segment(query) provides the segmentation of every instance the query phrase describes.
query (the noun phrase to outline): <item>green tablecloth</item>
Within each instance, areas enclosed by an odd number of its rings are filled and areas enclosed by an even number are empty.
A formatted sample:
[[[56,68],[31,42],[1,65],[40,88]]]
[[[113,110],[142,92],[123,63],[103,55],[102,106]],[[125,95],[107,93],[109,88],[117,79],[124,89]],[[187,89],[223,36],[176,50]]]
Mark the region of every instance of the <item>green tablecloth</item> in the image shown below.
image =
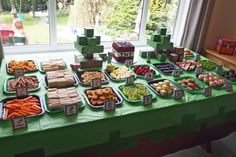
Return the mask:
[[[228,93],[224,90],[212,90],[212,97],[207,98],[201,94],[195,95],[186,92],[183,100],[166,99],[158,97],[156,101],[150,106],[144,106],[141,104],[130,104],[125,101],[115,111],[105,112],[102,110],[96,110],[87,105],[86,105],[84,109],[80,110],[77,116],[69,117],[65,117],[63,113],[50,114],[46,113],[42,116],[28,119],[28,129],[15,131],[12,131],[11,122],[0,122],[0,156],[9,157],[15,154],[25,152],[36,149],[44,149],[47,156],[77,149],[82,149],[91,146],[108,142],[114,132],[120,132],[120,138],[126,138],[174,126],[183,123],[186,119],[190,119],[187,123],[185,130],[190,129],[191,124],[195,121],[221,115],[221,112],[227,113],[236,111],[236,101],[235,97],[236,93]],[[0,88],[1,99],[10,96],[3,94],[3,84],[6,77],[6,71],[5,62],[3,62],[1,67]],[[46,90],[42,84],[41,89],[35,94],[44,97]],[[110,81],[108,85],[118,89],[118,86],[125,83],[117,83]],[[139,61],[135,64],[142,64],[146,62],[144,59],[137,57]],[[166,76],[161,74],[161,78],[173,80],[173,76]],[[40,72],[32,73],[35,74],[42,80],[43,76]],[[136,82],[140,82],[146,84],[146,81],[137,78]],[[81,93],[84,88],[79,85],[77,88]],[[184,73],[184,76],[194,76],[194,74],[188,73]],[[152,63],[158,63],[158,60],[152,60]],[[178,130],[173,130],[172,134],[174,135]],[[68,66],[71,63],[67,62]]]

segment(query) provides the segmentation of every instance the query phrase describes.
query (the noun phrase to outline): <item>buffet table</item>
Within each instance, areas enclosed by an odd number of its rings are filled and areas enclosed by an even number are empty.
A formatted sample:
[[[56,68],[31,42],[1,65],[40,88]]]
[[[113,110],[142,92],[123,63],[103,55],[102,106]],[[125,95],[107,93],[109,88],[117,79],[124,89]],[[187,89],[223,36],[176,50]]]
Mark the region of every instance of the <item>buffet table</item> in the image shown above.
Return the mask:
[[[230,122],[236,121],[235,111],[236,113],[236,92],[228,93],[224,89],[218,90],[212,89],[212,97],[206,97],[202,94],[190,94],[184,90],[184,96],[182,100],[176,100],[168,98],[161,98],[157,96],[157,98],[152,105],[145,106],[141,104],[130,104],[125,101],[113,111],[106,112],[101,109],[94,109],[87,105],[79,111],[77,116],[65,117],[64,113],[45,113],[43,116],[28,118],[28,128],[16,131],[12,131],[11,121],[0,121],[0,155],[6,157],[12,157],[15,155],[36,150],[40,150],[44,152],[46,156],[53,156],[58,154],[80,150],[85,150],[91,148],[95,151],[97,156],[104,156],[117,151],[129,149],[137,147],[140,138],[144,137],[148,138],[151,142],[166,140],[179,136],[199,131],[203,125],[208,125],[204,127],[212,127]],[[0,100],[13,95],[3,94],[3,87],[4,81],[7,76],[6,71],[6,61],[4,61],[1,68],[0,87]],[[44,75],[38,71],[32,74],[37,75],[41,81],[41,86],[40,90],[34,93],[44,99],[46,92],[43,82]],[[65,58],[68,68],[74,59],[67,56],[73,56],[74,51],[69,53]],[[108,86],[118,89],[118,86],[126,83],[117,83],[110,80]],[[139,57],[137,52],[136,55],[137,64],[146,64],[146,60]],[[173,76],[166,76],[161,74],[161,78],[173,80]],[[77,90],[82,93],[85,88],[78,84]],[[195,73],[185,73],[181,76],[191,76],[195,77]],[[146,81],[138,78],[135,82],[146,84]],[[37,58],[38,66],[41,60],[35,55],[33,59]],[[152,59],[150,63],[158,63],[157,59]],[[102,66],[106,68],[106,63]],[[236,85],[233,85],[235,91]]]

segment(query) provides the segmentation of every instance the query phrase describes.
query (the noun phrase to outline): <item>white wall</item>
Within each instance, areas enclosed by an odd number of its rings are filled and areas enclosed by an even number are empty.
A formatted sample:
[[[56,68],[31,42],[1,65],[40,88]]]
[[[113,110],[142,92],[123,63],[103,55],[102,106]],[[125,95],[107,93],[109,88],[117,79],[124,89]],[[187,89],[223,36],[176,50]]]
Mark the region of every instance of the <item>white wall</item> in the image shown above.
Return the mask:
[[[212,17],[210,21],[210,23],[206,37],[204,48],[216,49],[215,48],[215,47],[217,40],[218,37],[234,37],[232,38],[236,39],[236,0],[216,0]]]

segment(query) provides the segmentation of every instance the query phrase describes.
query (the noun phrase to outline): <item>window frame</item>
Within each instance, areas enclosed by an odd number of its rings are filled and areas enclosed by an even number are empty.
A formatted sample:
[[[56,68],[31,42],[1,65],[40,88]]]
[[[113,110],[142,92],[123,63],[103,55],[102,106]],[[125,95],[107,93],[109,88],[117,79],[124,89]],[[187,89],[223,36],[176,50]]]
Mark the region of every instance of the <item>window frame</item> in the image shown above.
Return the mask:
[[[9,54],[30,53],[40,52],[41,53],[48,52],[69,51],[75,51],[73,43],[57,43],[57,25],[56,20],[57,16],[56,11],[56,0],[48,0],[49,24],[49,33],[50,40],[49,44],[42,44],[38,45],[36,44],[20,46],[8,46],[4,47],[4,50],[5,54]],[[147,47],[145,34],[149,8],[149,0],[142,0],[142,11],[140,25],[139,35],[139,39],[137,40],[133,40],[129,41],[137,47]],[[112,44],[112,41],[102,41],[101,44],[105,46],[103,47],[106,49],[110,49]],[[178,10],[177,14],[181,13]],[[182,17],[178,15],[177,18]],[[174,33],[175,31],[177,29],[174,29]],[[177,21],[175,24],[176,25]]]

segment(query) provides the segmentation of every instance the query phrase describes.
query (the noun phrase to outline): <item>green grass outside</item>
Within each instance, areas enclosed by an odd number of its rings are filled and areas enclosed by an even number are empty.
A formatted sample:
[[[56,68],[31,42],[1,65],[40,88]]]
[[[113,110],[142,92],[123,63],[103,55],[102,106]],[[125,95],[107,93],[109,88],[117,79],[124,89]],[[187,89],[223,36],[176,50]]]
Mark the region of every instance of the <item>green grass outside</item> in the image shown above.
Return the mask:
[[[25,19],[23,21],[24,29],[27,34],[28,38],[29,44],[48,44],[50,40],[49,37],[49,21],[47,20],[42,22],[40,18],[38,17],[33,17],[32,15],[28,14],[18,14],[20,15],[24,15],[25,17]],[[0,16],[0,24],[3,24],[12,25],[13,15],[8,13],[5,13]],[[65,16],[61,17],[57,17],[57,19],[56,20],[58,25],[66,25],[68,24],[69,16]]]

